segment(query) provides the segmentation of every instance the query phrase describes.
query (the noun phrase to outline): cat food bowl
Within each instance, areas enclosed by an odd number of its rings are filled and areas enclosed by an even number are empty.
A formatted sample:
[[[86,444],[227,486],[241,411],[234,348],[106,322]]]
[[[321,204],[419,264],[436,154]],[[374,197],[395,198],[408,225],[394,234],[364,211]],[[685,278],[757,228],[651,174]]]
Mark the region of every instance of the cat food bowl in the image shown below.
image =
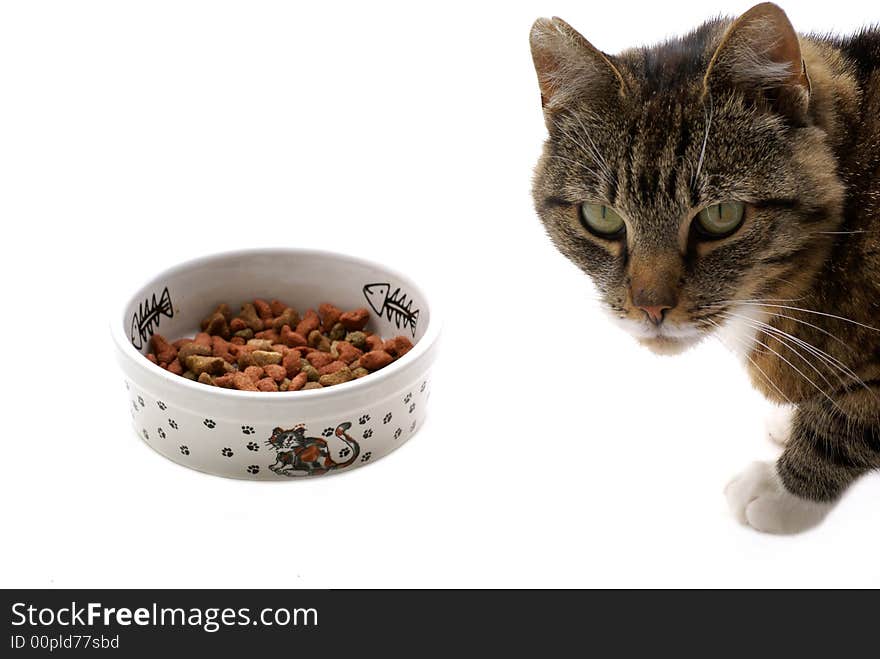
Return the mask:
[[[163,272],[136,291],[112,321],[112,332],[126,385],[131,416],[137,434],[158,453],[182,465],[211,474],[242,479],[286,481],[297,477],[335,473],[362,466],[385,456],[413,436],[424,420],[439,329],[437,317],[421,289],[409,278],[375,262],[331,252],[295,249],[267,249],[232,252],[192,260]],[[372,313],[367,328],[387,338],[403,334],[411,338],[415,347],[389,366],[357,380],[322,389],[290,392],[248,392],[209,386],[174,375],[146,359],[150,338],[155,331],[172,340],[197,333],[201,319],[221,302],[236,304],[257,298],[277,298],[305,311],[326,301],[347,309],[366,307]]]

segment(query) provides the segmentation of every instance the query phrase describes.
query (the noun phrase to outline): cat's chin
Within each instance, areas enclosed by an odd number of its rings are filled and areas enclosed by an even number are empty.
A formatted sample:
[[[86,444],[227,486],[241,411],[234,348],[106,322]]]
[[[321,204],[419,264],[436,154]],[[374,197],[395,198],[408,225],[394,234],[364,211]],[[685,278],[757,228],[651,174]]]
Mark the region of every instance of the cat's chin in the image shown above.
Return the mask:
[[[637,341],[643,346],[647,348],[656,354],[670,356],[678,355],[686,351],[698,343],[698,339],[692,338],[677,338],[661,336],[646,338],[637,337]]]
[[[621,318],[609,312],[610,319],[619,327],[634,338],[639,344],[660,355],[676,355],[681,354],[701,341],[704,336],[690,325],[674,325],[664,324],[660,329],[643,321],[638,321],[628,318]]]

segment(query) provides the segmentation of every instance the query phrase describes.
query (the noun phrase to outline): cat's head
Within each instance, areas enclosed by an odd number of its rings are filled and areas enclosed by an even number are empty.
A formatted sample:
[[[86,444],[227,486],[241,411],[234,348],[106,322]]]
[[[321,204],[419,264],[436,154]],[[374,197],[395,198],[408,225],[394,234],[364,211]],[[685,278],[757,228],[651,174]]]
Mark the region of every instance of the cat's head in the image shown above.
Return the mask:
[[[266,442],[266,444],[276,450],[291,448],[299,444],[304,439],[305,427],[301,424],[291,429],[286,430],[280,427],[275,427],[270,437]]]
[[[765,2],[734,21],[711,21],[684,37],[649,48],[632,49],[615,56],[602,53],[561,19],[538,19],[531,30],[531,44],[549,136],[536,171],[533,193],[538,213],[559,250],[591,276],[608,311],[643,344],[661,353],[677,353],[734,318],[740,301],[790,298],[805,277],[816,270],[830,242],[827,232],[839,223],[842,193],[827,127],[818,125],[817,112],[826,114],[834,99],[811,83],[807,52],[781,8]]]

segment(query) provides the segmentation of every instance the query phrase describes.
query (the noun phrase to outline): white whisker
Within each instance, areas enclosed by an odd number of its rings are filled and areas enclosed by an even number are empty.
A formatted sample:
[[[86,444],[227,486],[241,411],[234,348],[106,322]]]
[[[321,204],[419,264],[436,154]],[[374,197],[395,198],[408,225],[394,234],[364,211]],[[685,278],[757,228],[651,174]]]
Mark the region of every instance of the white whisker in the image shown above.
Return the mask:
[[[708,113],[704,106],[704,115],[706,118],[706,128],[696,169],[691,180],[691,188],[695,186],[703,165],[709,135],[711,129],[714,112],[714,107],[711,92],[707,93],[709,104]]]
[[[770,334],[770,338],[774,338],[781,344],[787,348],[814,370],[820,375],[829,387],[833,388],[832,384],[817,367],[808,360],[787,341],[786,338],[793,340],[802,347],[807,346],[810,350],[814,349],[812,345],[765,322],[730,312],[722,312],[722,316],[741,319],[754,329]],[[844,387],[845,383],[838,377]]]
[[[599,178],[609,185],[612,184],[614,177],[605,161],[602,157],[588,133],[585,133],[585,137],[590,141],[590,146],[588,146],[576,136],[560,125],[558,129],[564,137],[565,137],[577,147],[580,152],[598,168],[598,172],[592,172]],[[582,128],[583,124],[575,117]]]
[[[829,394],[819,386],[793,363],[781,354],[766,344],[760,341],[756,338],[752,338],[754,342],[772,353],[789,365],[795,371],[800,375],[820,393],[834,406],[839,409],[837,404]],[[814,365],[808,363],[814,370],[818,371]],[[753,323],[752,327],[756,329],[761,329]],[[786,346],[791,350],[797,354],[790,346]],[[829,381],[829,387],[832,386]]]
[[[775,383],[757,363],[752,358],[749,353],[751,346],[744,340],[734,336],[737,340],[745,346],[746,350],[744,354],[746,358],[763,377],[769,385],[775,389],[779,395],[791,405],[797,409],[797,406]],[[722,340],[721,336],[716,332],[713,336],[726,348],[732,352],[736,352]],[[720,331],[722,326],[711,319],[706,319],[706,321],[712,324]]]
[[[793,335],[779,328],[760,321],[754,321],[759,323],[767,330],[789,338],[834,369],[848,376],[861,386],[873,396],[877,398],[877,393],[867,385],[862,378],[843,362],[832,355],[803,339]],[[771,317],[783,317],[813,327],[838,342],[847,349],[853,349],[840,339],[818,327],[799,319],[779,314],[771,314]],[[748,320],[748,318],[731,312],[722,312],[731,315]],[[847,386],[839,375],[836,375],[841,382],[841,386]]]
[[[597,162],[612,181],[616,183],[616,177],[609,166],[589,132],[582,122],[580,118],[576,113],[573,116],[582,130],[585,137],[589,142],[592,153]]]
[[[842,370],[842,366],[829,362],[835,358],[805,341],[767,323],[736,314],[727,312],[726,316],[740,318],[746,321],[753,321],[752,326],[769,334],[790,350],[820,375],[829,388],[833,389],[834,385],[827,379],[823,373],[788,342],[790,340],[827,365],[836,368],[833,372],[839,381],[841,386],[845,388],[847,384],[836,371],[838,370],[848,375],[851,374]]]
[[[769,304],[758,302],[746,302],[745,304],[761,306],[773,308],[781,308],[813,314],[835,319],[853,324],[875,332],[880,332],[880,329],[859,322],[848,318],[814,310],[784,305]]]

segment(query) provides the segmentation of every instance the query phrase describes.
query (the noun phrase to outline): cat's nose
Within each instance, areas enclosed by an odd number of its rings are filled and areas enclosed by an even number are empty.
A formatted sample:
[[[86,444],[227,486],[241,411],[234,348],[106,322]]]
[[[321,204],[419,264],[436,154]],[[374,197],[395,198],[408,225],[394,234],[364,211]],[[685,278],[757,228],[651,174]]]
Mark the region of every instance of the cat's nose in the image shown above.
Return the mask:
[[[631,266],[630,296],[633,307],[640,309],[654,325],[660,326],[667,311],[676,307],[679,300],[679,283],[682,265],[679,257],[662,254],[648,257],[633,258]]]
[[[671,306],[659,304],[654,305],[637,305],[637,307],[645,313],[650,321],[658,327],[663,321],[666,310],[673,308]]]
[[[670,286],[657,285],[650,288],[639,288],[633,291],[632,298],[633,306],[641,310],[654,325],[660,326],[664,319],[666,312],[676,306],[677,302],[677,296]]]

